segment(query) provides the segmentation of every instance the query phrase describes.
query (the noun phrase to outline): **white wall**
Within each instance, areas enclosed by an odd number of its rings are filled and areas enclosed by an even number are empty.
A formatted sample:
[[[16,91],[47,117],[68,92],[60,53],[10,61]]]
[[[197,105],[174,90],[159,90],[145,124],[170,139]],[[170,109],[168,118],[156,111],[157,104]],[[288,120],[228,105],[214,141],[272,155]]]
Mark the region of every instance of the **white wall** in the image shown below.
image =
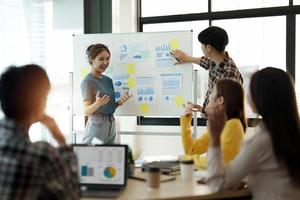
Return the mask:
[[[136,32],[137,30],[137,5],[136,0],[112,0],[112,11],[113,15],[112,20],[112,27],[113,33],[117,33]]]
[[[81,0],[62,0],[64,1],[53,0],[53,29],[56,30],[70,30],[83,29],[83,1]]]

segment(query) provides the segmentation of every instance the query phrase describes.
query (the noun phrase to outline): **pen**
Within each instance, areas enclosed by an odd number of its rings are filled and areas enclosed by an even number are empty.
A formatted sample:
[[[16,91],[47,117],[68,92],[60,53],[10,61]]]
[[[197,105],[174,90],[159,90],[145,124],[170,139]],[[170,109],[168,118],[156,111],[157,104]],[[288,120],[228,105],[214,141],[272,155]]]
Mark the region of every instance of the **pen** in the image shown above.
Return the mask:
[[[170,53],[179,63],[180,61],[178,57],[177,59],[176,55],[175,57],[171,51],[170,52]]]

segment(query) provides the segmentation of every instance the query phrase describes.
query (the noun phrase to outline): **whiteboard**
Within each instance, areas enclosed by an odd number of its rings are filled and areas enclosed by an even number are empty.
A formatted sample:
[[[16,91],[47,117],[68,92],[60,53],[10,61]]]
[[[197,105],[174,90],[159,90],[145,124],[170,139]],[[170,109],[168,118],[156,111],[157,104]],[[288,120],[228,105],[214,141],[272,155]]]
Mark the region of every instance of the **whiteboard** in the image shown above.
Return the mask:
[[[192,31],[175,31],[173,32],[130,33],[110,34],[94,34],[74,35],[73,40],[74,60],[73,83],[72,102],[74,115],[83,116],[83,103],[80,84],[86,74],[90,72],[91,67],[88,62],[86,51],[87,47],[91,44],[100,43],[105,44],[109,49],[111,53],[111,57],[109,66],[104,74],[113,79],[116,100],[118,100],[124,92],[128,91],[134,96],[115,111],[115,115],[126,116],[180,116],[182,113],[182,104],[187,101],[192,101],[192,77],[193,69],[192,64],[173,65],[176,61],[170,54],[171,50],[178,48],[191,55],[192,53]]]

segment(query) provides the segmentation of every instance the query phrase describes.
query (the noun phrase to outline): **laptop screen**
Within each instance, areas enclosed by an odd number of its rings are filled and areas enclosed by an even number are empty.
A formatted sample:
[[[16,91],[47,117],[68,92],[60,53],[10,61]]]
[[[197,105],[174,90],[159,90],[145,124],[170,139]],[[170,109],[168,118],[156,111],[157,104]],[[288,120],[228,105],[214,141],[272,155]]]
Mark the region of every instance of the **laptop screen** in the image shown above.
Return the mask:
[[[127,149],[127,145],[78,145],[74,144],[73,147],[78,159],[79,171],[80,183],[84,185],[94,184],[97,185],[111,185],[122,186],[126,185],[126,171]]]

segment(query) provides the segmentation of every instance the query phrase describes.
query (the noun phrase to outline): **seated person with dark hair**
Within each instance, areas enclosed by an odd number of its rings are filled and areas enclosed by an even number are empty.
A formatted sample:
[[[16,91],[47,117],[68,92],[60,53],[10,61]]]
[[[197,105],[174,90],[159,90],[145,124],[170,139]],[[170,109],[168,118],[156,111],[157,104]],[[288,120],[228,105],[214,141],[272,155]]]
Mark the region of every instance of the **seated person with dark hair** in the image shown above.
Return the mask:
[[[0,195],[1,199],[52,199],[79,199],[79,185],[77,164],[77,160],[72,148],[66,145],[65,139],[54,119],[44,113],[48,93],[50,89],[50,83],[46,72],[40,67],[36,65],[27,65],[19,67],[11,66],[0,76],[0,98],[2,110],[5,116],[0,122]],[[56,148],[46,142],[40,142],[32,143],[29,138],[28,131],[33,123],[40,122],[47,127],[50,132],[60,146]]]

